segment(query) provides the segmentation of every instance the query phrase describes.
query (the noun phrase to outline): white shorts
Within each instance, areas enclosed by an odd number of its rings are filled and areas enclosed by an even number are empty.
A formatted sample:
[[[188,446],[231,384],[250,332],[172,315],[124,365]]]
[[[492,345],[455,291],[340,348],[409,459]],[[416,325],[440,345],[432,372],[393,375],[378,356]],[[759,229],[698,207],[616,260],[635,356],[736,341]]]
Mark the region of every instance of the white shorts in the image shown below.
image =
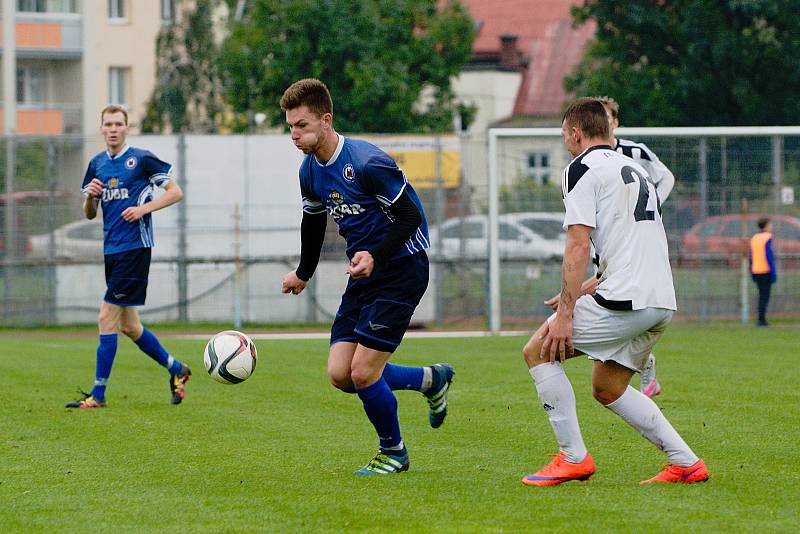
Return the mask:
[[[591,359],[601,361],[611,360],[636,372],[641,372],[652,349],[671,321],[674,311],[661,308],[650,308],[628,311],[616,311],[607,309],[601,306],[589,295],[584,295],[577,300],[574,310],[573,321],[573,345],[575,349],[585,354]],[[552,321],[555,317],[554,313],[547,320]]]

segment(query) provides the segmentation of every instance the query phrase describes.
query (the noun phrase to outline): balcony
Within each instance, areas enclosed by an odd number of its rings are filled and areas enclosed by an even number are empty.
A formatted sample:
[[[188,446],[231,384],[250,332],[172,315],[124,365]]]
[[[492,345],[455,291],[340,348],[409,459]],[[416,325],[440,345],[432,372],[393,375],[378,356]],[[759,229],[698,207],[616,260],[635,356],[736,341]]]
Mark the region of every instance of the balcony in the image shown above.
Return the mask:
[[[82,55],[82,18],[80,14],[62,13],[25,13],[17,13],[15,30],[16,34],[17,57],[28,59],[80,59]],[[0,25],[0,43],[2,43],[2,29]]]
[[[17,134],[24,135],[57,135],[75,133],[81,133],[81,104],[63,104],[48,103],[46,104],[17,104]],[[0,107],[0,133],[5,133],[3,125],[4,109]]]

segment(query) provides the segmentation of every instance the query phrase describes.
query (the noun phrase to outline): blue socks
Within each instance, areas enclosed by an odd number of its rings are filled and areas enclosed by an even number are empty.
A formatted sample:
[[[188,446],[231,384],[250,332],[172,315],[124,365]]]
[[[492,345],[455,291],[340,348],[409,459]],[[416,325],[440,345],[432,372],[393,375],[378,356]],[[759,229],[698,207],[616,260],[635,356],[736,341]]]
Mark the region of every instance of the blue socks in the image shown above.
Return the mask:
[[[168,369],[171,375],[177,374],[180,370],[182,366],[181,362],[172,358],[166,351],[155,336],[148,329],[144,328],[142,334],[135,342],[140,349],[158,363],[162,366]]]
[[[378,435],[381,449],[396,447],[401,443],[401,437],[397,409],[397,400],[385,379],[381,377],[378,381],[364,388],[358,389],[356,391],[363,404],[366,414],[373,425]]]
[[[106,388],[117,349],[118,340],[116,332],[109,334],[99,334],[99,343],[96,354],[96,377],[94,385],[91,392],[92,397],[99,401],[104,401]]]
[[[391,390],[410,390],[421,391],[424,374],[424,367],[416,367],[404,366],[386,363],[383,373],[383,378],[386,382]]]

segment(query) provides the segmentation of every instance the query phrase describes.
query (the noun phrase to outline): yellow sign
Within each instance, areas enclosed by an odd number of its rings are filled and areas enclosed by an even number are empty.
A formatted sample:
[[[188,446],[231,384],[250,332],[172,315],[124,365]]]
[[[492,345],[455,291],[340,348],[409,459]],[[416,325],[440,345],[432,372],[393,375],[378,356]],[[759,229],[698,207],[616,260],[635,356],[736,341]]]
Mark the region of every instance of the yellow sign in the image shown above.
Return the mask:
[[[365,139],[381,148],[393,157],[415,189],[428,189],[436,187],[437,165],[440,170],[442,186],[446,188],[457,188],[461,182],[461,169],[459,139],[454,136],[439,137],[431,136],[417,136],[389,137],[377,136]]]

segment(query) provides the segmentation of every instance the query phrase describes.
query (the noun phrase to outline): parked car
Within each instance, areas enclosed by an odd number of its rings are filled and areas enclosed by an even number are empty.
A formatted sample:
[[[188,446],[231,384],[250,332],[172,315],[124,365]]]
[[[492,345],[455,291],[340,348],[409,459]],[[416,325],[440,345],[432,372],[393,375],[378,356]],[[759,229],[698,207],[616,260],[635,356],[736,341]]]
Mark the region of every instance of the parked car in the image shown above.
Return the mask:
[[[732,214],[709,217],[693,226],[682,238],[682,251],[683,259],[690,261],[697,259],[698,255],[706,255],[713,259],[724,260],[733,265],[737,263],[742,253],[746,253],[750,237],[758,231],[757,222],[765,214]],[[775,253],[800,255],[800,218],[784,215],[765,215],[771,218],[774,238],[774,249]],[[742,237],[741,221],[746,221],[747,225],[745,233],[746,237]]]
[[[97,259],[103,257],[103,225],[102,218],[98,217],[91,220],[85,219],[74,221],[53,230],[54,246],[54,257],[70,259]],[[50,245],[50,233],[30,236],[30,256],[40,258],[47,258]]]
[[[499,217],[500,221],[508,221],[514,223],[520,224],[536,234],[541,246],[547,250],[548,257],[557,258],[562,258],[566,240],[566,232],[563,227],[565,214],[561,212],[522,212],[520,213],[514,213],[504,214]]]
[[[553,232],[552,227],[553,221],[551,213],[515,213],[501,215],[498,220],[499,230],[499,240],[498,244],[500,257],[506,259],[520,259],[543,260],[562,257],[564,240]],[[451,259],[483,259],[487,257],[488,229],[488,215],[470,215],[462,218],[458,217],[446,220],[439,228],[433,228],[430,233],[431,241],[431,255]],[[441,251],[437,249],[439,241],[439,232],[441,232]]]

